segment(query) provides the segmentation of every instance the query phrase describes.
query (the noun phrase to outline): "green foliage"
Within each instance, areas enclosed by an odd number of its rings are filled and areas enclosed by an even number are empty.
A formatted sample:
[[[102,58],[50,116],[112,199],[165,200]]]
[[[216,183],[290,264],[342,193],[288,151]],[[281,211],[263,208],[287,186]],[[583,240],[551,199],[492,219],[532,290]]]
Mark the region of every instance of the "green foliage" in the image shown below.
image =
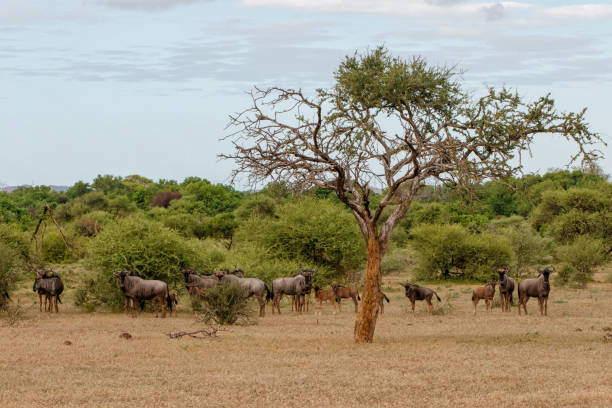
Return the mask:
[[[180,285],[182,277],[180,273],[180,269],[187,268],[198,269],[207,264],[206,253],[197,253],[195,248],[173,231],[169,230],[159,223],[140,216],[130,216],[107,226],[90,245],[86,259],[88,267],[99,272],[96,279],[94,296],[101,303],[116,305],[122,302],[122,297],[115,278],[112,273],[117,270],[128,270],[136,273],[146,279],[156,279],[164,281],[171,285]]]
[[[571,188],[567,191],[559,190],[553,190],[543,193],[541,202],[534,211],[532,217],[532,223],[538,229],[549,232],[558,243],[568,243],[580,236],[589,236],[593,238],[602,239],[612,242],[612,190],[608,184],[597,189]]]
[[[510,264],[511,254],[510,246],[504,238],[487,233],[476,234],[470,232],[458,225],[423,225],[412,230],[412,246],[416,251],[418,265],[415,272],[420,279],[438,279],[459,278],[483,280],[494,278],[496,268]]]
[[[606,260],[606,248],[601,240],[595,239],[585,236],[581,236],[575,239],[573,243],[561,246],[557,248],[556,256],[559,260],[568,266],[562,275],[561,281],[573,283],[579,286],[584,286],[588,280],[592,279],[593,271],[594,268],[603,264]]]
[[[512,250],[512,254],[511,271],[518,276],[525,276],[528,271],[528,267],[532,265],[542,264],[550,262],[550,248],[551,244],[550,240],[539,236],[525,221],[517,225],[510,225],[504,232],[504,236],[507,238]]]
[[[206,290],[202,307],[202,313],[199,319],[206,323],[227,324],[229,325],[234,324],[241,320],[249,322],[253,315],[252,309],[248,302],[248,292],[237,282],[231,282],[218,285]]]
[[[73,199],[82,196],[91,191],[91,188],[88,183],[86,183],[82,181],[77,181],[74,185],[70,187],[66,193],[67,197],[71,199]]]
[[[278,218],[250,218],[237,230],[236,237],[237,242],[250,242],[265,249],[271,256],[282,259],[293,259],[308,264],[313,264],[323,266],[341,271],[358,268],[365,260],[365,245],[353,216],[341,206],[328,200],[319,200],[305,197],[298,201],[286,203],[277,209]]]
[[[253,194],[245,197],[245,198],[240,206],[236,211],[237,217],[241,219],[247,219],[251,217],[274,217],[276,209],[276,204],[273,198],[263,194]]]
[[[28,260],[30,256],[29,251],[29,245],[24,233],[22,233],[16,228],[12,226],[0,224],[0,309],[4,306],[6,299],[4,295],[12,290],[19,279],[21,273],[25,268],[24,262]]]
[[[73,258],[73,252],[67,248],[59,232],[54,228],[48,228],[45,233],[42,248],[43,259],[45,262],[56,263],[63,263],[71,261]]]
[[[206,180],[191,182],[182,188],[185,195],[184,203],[191,212],[196,212],[211,216],[221,213],[232,211],[238,207],[242,194],[236,191],[229,186],[219,184],[214,185]]]

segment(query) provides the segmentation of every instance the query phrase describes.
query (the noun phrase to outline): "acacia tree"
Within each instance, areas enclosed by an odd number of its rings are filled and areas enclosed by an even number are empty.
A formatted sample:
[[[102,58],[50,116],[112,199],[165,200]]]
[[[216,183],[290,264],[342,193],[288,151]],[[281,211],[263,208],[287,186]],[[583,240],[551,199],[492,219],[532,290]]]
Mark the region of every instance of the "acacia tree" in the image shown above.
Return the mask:
[[[269,181],[282,181],[306,188],[314,185],[330,190],[351,209],[367,244],[367,263],[363,302],[356,318],[354,334],[355,342],[372,342],[378,311],[376,296],[381,284],[381,261],[388,246],[392,230],[405,214],[419,189],[429,178],[469,186],[484,178],[498,179],[511,176],[521,169],[520,153],[528,150],[538,134],[553,133],[577,142],[578,152],[571,160],[593,161],[601,154],[591,146],[601,142],[600,136],[589,130],[584,118],[585,110],[579,113],[559,113],[549,95],[528,103],[511,90],[489,88],[484,96],[475,98],[462,89],[459,74],[455,69],[428,65],[420,56],[407,60],[392,57],[384,47],[344,58],[335,74],[335,85],[329,90],[317,90],[315,96],[309,97],[300,90],[276,88],[262,89],[255,87],[250,93],[253,102],[249,108],[230,117],[228,139],[233,141],[234,151],[220,157],[234,160],[237,165],[232,178],[245,173],[253,184]],[[384,187],[384,195],[378,206],[369,205],[372,187]],[[389,207],[390,216],[383,216],[383,211]]]

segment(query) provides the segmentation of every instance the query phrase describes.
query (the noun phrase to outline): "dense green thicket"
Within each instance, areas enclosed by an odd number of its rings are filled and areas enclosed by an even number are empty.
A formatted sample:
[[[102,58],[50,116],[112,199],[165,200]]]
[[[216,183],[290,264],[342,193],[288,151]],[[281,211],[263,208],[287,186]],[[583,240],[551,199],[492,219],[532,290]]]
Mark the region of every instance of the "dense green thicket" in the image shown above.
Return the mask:
[[[46,264],[72,262],[83,257],[96,275],[94,282],[83,282],[79,298],[82,303],[120,305],[122,299],[112,272],[116,269],[130,269],[146,277],[166,280],[180,288],[179,268],[188,267],[204,272],[239,266],[247,275],[261,278],[268,282],[277,277],[294,275],[301,268],[319,269],[314,281],[323,285],[335,280],[359,280],[365,259],[364,243],[352,214],[328,191],[316,187],[297,197],[284,183],[272,183],[256,193],[241,193],[228,186],[214,184],[204,179],[190,176],[181,183],[171,180],[154,181],[138,175],[119,177],[102,175],[91,183],[77,182],[64,193],[55,192],[44,186],[18,188],[12,193],[0,193],[0,249],[2,253],[0,285],[10,290],[19,278],[25,261]],[[483,183],[469,195],[450,186],[425,186],[392,236],[392,241],[382,264],[384,273],[404,270],[414,263],[419,277],[430,279],[489,279],[497,266],[506,265],[516,277],[531,275],[537,266],[553,263],[559,272],[556,282],[581,285],[592,278],[594,269],[608,261],[607,255],[612,245],[612,186],[605,177],[576,171],[557,171],[541,175],[528,175],[519,179]],[[29,239],[45,203],[49,204],[74,250],[68,250],[53,224],[48,220],[41,253]],[[173,197],[165,206],[152,206],[155,195]],[[370,199],[374,209],[382,196],[372,193]]]
[[[123,299],[113,272],[120,270],[127,270],[133,272],[146,279],[158,279],[166,282],[172,287],[182,288],[182,276],[180,271],[185,268],[200,270],[209,270],[215,267],[219,258],[213,247],[206,251],[201,243],[194,244],[181,238],[178,234],[166,228],[159,223],[140,216],[134,216],[121,219],[104,229],[94,241],[90,244],[86,258],[87,267],[98,272],[94,285],[87,285],[88,296],[92,302],[117,306],[122,305]],[[86,303],[86,299],[81,299],[81,303]]]

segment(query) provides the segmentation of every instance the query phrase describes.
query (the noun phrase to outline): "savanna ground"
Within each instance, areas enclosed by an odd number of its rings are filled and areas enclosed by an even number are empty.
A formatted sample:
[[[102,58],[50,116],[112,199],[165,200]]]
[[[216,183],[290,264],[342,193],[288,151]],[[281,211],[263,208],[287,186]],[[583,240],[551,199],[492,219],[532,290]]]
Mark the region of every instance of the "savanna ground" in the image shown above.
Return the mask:
[[[166,333],[200,328],[185,305],[188,299],[181,298],[183,310],[177,317],[162,319],[146,313],[135,319],[112,313],[85,313],[71,305],[69,291],[58,314],[38,313],[38,305],[31,307],[34,296],[25,286],[13,296],[28,308],[24,318],[14,328],[0,321],[0,407],[96,406],[196,407],[205,406],[470,406],[474,407],[561,406],[612,406],[612,343],[603,342],[604,327],[612,326],[612,283],[591,283],[585,290],[552,288],[548,317],[540,317],[536,299],[528,303],[529,317],[519,317],[515,306],[509,314],[497,307],[488,314],[482,301],[476,317],[472,316],[471,285],[432,284],[444,301],[439,306],[435,300],[435,315],[427,316],[425,305],[419,301],[414,317],[398,282],[408,279],[406,274],[385,276],[384,289],[391,301],[378,321],[374,345],[355,345],[352,340],[354,317],[352,303],[343,302],[342,313],[333,316],[331,305],[297,316],[286,303],[282,316],[268,314],[255,325],[232,327],[215,339],[169,338]],[[119,338],[124,331],[134,336],[130,340]]]

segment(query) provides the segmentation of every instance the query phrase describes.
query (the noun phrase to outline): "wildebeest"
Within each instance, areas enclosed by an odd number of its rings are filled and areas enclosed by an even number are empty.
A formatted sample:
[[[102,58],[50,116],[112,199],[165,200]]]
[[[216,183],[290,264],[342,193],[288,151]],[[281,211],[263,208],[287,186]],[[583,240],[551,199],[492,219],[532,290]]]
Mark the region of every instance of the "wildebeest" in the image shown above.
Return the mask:
[[[507,268],[499,268],[497,271],[499,275],[499,289],[501,300],[502,307],[502,311],[509,311],[512,303],[513,297],[513,293],[515,285],[514,280],[507,275]]]
[[[192,270],[186,269],[182,271],[184,278],[185,285],[188,291],[191,296],[196,296],[200,298],[203,298],[206,289],[217,285],[219,281],[216,275],[203,275],[197,274]]]
[[[384,301],[385,299],[388,304],[390,301],[389,299],[384,292],[380,291],[379,291],[377,295],[377,301],[379,308],[381,314],[384,314]]]
[[[58,313],[58,301],[61,305],[60,295],[65,287],[59,276],[49,270],[43,271],[36,270],[36,278],[33,287],[33,291],[38,293],[39,297],[39,308],[42,313],[42,296],[45,296],[45,311],[52,312],[54,304],[55,308],[55,312]],[[49,304],[47,308],[47,303]]]
[[[358,311],[358,303],[361,299],[357,288],[351,288],[347,287],[337,284],[333,283],[331,286],[335,293],[338,303],[338,307],[341,312],[341,299],[346,298],[352,298],[355,308],[355,313],[359,312]]]
[[[125,296],[129,298],[129,307],[133,317],[137,317],[134,305],[134,301],[147,300],[153,300],[156,316],[158,318],[158,312],[154,305],[159,301],[162,311],[162,318],[166,318],[166,312],[167,306],[170,306],[168,295],[169,291],[167,283],[159,280],[149,280],[143,279],[137,276],[132,276],[129,271],[115,271],[114,276],[118,278],[120,286],[124,292]]]
[[[428,310],[430,314],[433,313],[433,306],[431,300],[434,294],[439,302],[441,302],[441,300],[437,293],[434,290],[414,284],[408,283],[405,284],[399,284],[405,287],[405,296],[410,300],[413,314],[415,310],[415,301],[420,300],[418,301],[425,300],[428,306]]]
[[[486,310],[488,311],[492,310],[493,306],[493,297],[494,299],[496,281],[488,281],[484,286],[478,287],[474,289],[472,295],[472,299],[474,310],[473,314],[476,315],[476,309],[478,302],[482,299],[484,299],[486,304]]]
[[[298,300],[298,311],[301,312],[301,301],[300,296],[304,294],[311,289],[312,277],[316,274],[316,270],[301,270],[296,276],[279,278],[275,279],[272,283],[273,302],[272,309],[273,315],[274,313],[275,307],[280,315],[280,304],[283,294],[292,295],[296,295]]]
[[[555,271],[552,267],[547,267],[542,270],[538,269],[539,274],[537,278],[527,279],[520,282],[518,286],[518,301],[519,315],[521,315],[521,304],[527,316],[526,304],[530,297],[537,297],[538,299],[541,315],[547,315],[547,300],[549,295],[550,289],[549,277],[550,273]]]
[[[320,301],[320,307],[322,307],[322,303],[325,301],[329,301],[334,307],[334,315],[336,312],[336,298],[337,300],[335,293],[333,289],[327,290],[323,290],[318,286],[314,286],[315,294],[315,299]]]
[[[247,292],[248,297],[254,296],[258,301],[260,308],[260,317],[265,317],[265,303],[271,299],[271,292],[267,284],[263,281],[257,278],[245,278],[239,276],[244,276],[244,272],[240,269],[236,269],[231,273],[227,270],[222,269],[216,273],[217,278],[222,282],[230,282],[237,281]]]

